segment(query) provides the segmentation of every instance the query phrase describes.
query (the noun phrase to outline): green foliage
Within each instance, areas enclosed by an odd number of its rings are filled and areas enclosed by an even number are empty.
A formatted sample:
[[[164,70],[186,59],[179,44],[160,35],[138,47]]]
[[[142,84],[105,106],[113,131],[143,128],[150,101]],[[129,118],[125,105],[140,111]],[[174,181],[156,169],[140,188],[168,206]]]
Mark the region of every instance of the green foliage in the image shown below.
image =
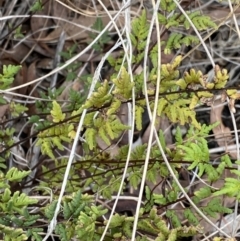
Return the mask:
[[[234,197],[239,200],[240,198],[240,191],[239,193],[240,187],[240,180],[237,178],[229,177],[227,178],[225,178],[225,182],[223,187],[221,187],[221,189],[213,193],[215,194],[212,195],[217,196],[222,195],[226,195],[230,197]],[[240,171],[238,170],[231,170],[231,173],[235,174],[238,178],[240,176]]]
[[[6,227],[6,226],[0,224],[0,230],[2,234],[3,234],[5,239],[3,240],[9,241],[14,240],[19,241],[23,241],[28,239],[27,235],[23,233],[23,230],[22,229],[18,229],[10,227]]]
[[[97,83],[95,90],[88,99],[76,91],[71,91],[68,100],[68,106],[63,107],[56,101],[63,89],[49,90],[45,93],[41,93],[41,97],[47,101],[36,102],[37,109],[48,117],[41,118],[37,114],[29,118],[29,123],[35,123],[38,131],[36,145],[41,146],[41,153],[50,157],[48,165],[42,165],[39,188],[44,195],[49,189],[53,191],[53,201],[38,210],[38,214],[29,214],[29,208],[38,202],[23,192],[11,190],[11,184],[22,181],[31,171],[21,171],[15,168],[0,173],[0,217],[0,229],[6,240],[41,240],[42,228],[38,228],[38,220],[43,219],[49,221],[54,217],[59,193],[68,162],[68,158],[56,158],[55,153],[66,150],[64,145],[71,145],[76,134],[76,124],[85,108],[87,113],[84,119],[79,140],[82,148],[82,156],[76,155],[70,169],[64,195],[61,201],[61,209],[58,215],[55,233],[64,241],[73,239],[86,240],[99,240],[107,223],[109,224],[106,240],[127,240],[131,238],[134,218],[115,213],[111,219],[107,220],[109,210],[99,204],[103,199],[111,200],[113,195],[119,190],[129,151],[129,145],[119,146],[119,152],[114,157],[97,146],[100,139],[107,146],[119,144],[124,133],[131,128],[124,123],[119,113],[123,104],[132,103],[132,94],[135,90],[135,129],[141,132],[143,128],[143,115],[146,108],[145,94],[149,96],[149,103],[152,112],[155,104],[153,99],[160,76],[160,92],[157,104],[157,117],[167,117],[169,122],[177,126],[174,145],[168,145],[163,130],[159,131],[158,136],[164,152],[176,177],[180,180],[182,170],[189,173],[196,170],[199,177],[205,175],[208,182],[213,183],[219,180],[225,169],[232,166],[232,162],[227,154],[221,156],[217,167],[213,166],[207,140],[209,133],[218,124],[207,125],[198,123],[195,107],[205,103],[207,99],[214,99],[214,90],[218,90],[233,100],[238,99],[239,95],[235,89],[223,91],[228,81],[228,74],[226,70],[216,66],[213,81],[207,83],[207,77],[200,71],[193,69],[181,73],[179,69],[183,56],[178,56],[170,63],[158,65],[158,47],[155,42],[148,52],[150,62],[148,69],[147,89],[145,93],[143,73],[134,74],[132,83],[126,65],[124,52],[116,59],[109,57],[109,62],[115,71],[105,81]],[[145,187],[146,200],[140,211],[137,227],[138,236],[135,240],[144,241],[150,238],[159,241],[175,241],[181,238],[195,235],[200,232],[199,223],[201,218],[190,205],[178,207],[179,202],[185,200],[180,189],[173,179],[157,144],[152,143],[146,179],[151,185]],[[204,214],[210,217],[231,212],[231,210],[223,206],[220,199],[214,196],[225,195],[239,199],[239,180],[235,178],[226,178],[223,185],[217,192],[208,186],[202,187],[193,191],[186,188],[187,193]],[[143,59],[149,28],[146,10],[132,21],[132,31],[130,35],[133,48],[132,66],[135,71]],[[161,0],[158,18],[162,28],[171,32],[174,27],[190,30],[191,25],[184,15],[178,12],[174,1]],[[122,193],[128,185],[137,189],[142,180],[143,166],[146,156],[147,144],[137,146],[131,153]],[[191,46],[199,42],[194,35],[184,34],[171,33],[167,40],[161,43],[166,55],[175,50],[180,49],[182,45]],[[0,157],[0,169],[7,168],[6,161],[10,155],[9,149],[13,144],[14,129],[7,128],[3,125],[0,131],[1,149],[5,150]],[[210,19],[199,12],[186,12],[199,32],[216,26]],[[0,89],[7,89],[11,85],[19,67],[5,66],[0,81]],[[76,71],[82,63],[69,64],[66,80],[76,79]],[[12,102],[10,106],[11,116],[18,116],[27,109],[23,106]],[[105,44],[109,41],[108,32],[105,32],[94,47],[98,51],[103,50]],[[66,60],[74,55],[77,45],[73,45],[67,52],[62,52],[61,56]],[[98,17],[92,29],[100,31],[105,27]],[[187,136],[182,135],[180,126],[188,126]],[[239,176],[240,172],[232,169],[232,173]],[[185,218],[187,226],[182,225]],[[161,75],[157,77],[159,67]],[[159,191],[154,191],[159,185]],[[92,81],[90,76],[88,83]],[[97,36],[92,34],[93,39]]]
[[[56,228],[56,232],[60,237],[61,240],[65,240],[67,241],[74,237],[78,237],[82,240],[97,240],[99,236],[98,230],[96,225],[99,224],[98,218],[105,214],[106,214],[107,210],[102,208],[101,206],[96,206],[92,204],[93,200],[93,197],[86,194],[83,195],[80,191],[68,196],[65,196],[62,202],[62,210],[64,219],[64,223],[57,224]],[[53,201],[48,207],[48,208],[45,212],[48,218],[52,218],[56,205],[56,201]]]
[[[39,115],[32,115],[29,119],[29,123],[31,124],[35,124],[35,128],[37,131],[41,131],[41,130],[45,129],[51,125],[51,122],[50,121],[45,119],[41,119]]]
[[[175,10],[176,9],[176,5],[173,1],[163,0],[162,2],[161,0],[160,7],[163,11],[165,11],[170,12]]]
[[[220,169],[219,172],[214,168],[213,168],[211,162],[210,164],[209,152],[208,148],[207,141],[205,138],[209,131],[217,125],[217,123],[209,126],[203,125],[202,125],[200,129],[196,128],[191,128],[189,129],[187,134],[187,138],[183,144],[179,132],[179,128],[176,133],[176,137],[177,143],[176,150],[173,154],[172,152],[173,158],[175,160],[180,160],[187,161],[191,162],[191,164],[188,168],[188,170],[191,170],[197,167],[198,167],[199,170],[198,175],[201,177],[205,172],[207,175],[209,180],[211,181],[215,181],[219,179],[220,175]]]
[[[189,35],[185,36],[179,33],[171,33],[171,34],[168,39],[168,40],[164,49],[164,53],[166,54],[170,54],[171,53],[173,49],[180,49],[182,45],[186,45],[187,46],[199,43],[199,39],[197,37]]]
[[[17,74],[21,67],[22,66],[7,65],[9,66],[4,65],[3,68],[3,74],[0,74],[0,89],[3,90],[7,89],[12,84],[14,80],[14,76]]]
[[[11,102],[9,108],[10,106],[10,110],[13,117],[18,117],[26,111],[28,110],[28,108],[20,104],[13,102]]]
[[[100,206],[96,206],[92,205],[94,206],[86,206],[84,210],[84,212],[81,212],[79,218],[78,216],[78,221],[75,229],[76,231],[77,237],[81,239],[82,240],[96,240],[100,235],[98,234],[98,230],[96,225],[97,223],[97,219],[103,215],[106,214],[107,210],[108,209],[104,209]]]
[[[91,151],[95,146],[96,148],[96,136],[98,135],[107,145],[111,145],[111,140],[113,140],[119,137],[122,132],[129,129],[129,127],[121,123],[120,119],[116,116],[117,115],[112,114],[108,116],[103,113],[102,115],[100,112],[96,118],[94,118],[95,113],[90,113],[92,114],[87,115],[84,125],[88,128],[87,129],[85,133],[85,137]]]
[[[37,0],[33,5],[32,7],[31,5],[30,11],[34,12],[41,11],[43,9],[42,2],[41,0]]]
[[[0,90],[5,90],[11,86],[14,80],[14,77],[18,72],[21,68],[21,66],[17,65],[7,65],[9,66],[3,65],[3,72],[4,73],[0,74]],[[0,95],[0,104],[5,104],[7,103],[5,99],[4,99],[2,95]]]
[[[97,43],[94,44],[93,47],[96,51],[102,51],[104,47],[104,45],[108,43],[111,39],[109,36],[109,32],[107,31],[105,31],[98,40]],[[100,32],[104,29],[103,23],[101,18],[96,18],[96,20],[93,25],[92,28],[94,30],[96,30]],[[89,34],[90,38],[92,38],[94,40],[98,35],[98,33],[94,33],[94,32]]]
[[[6,164],[5,161],[10,155],[10,150],[4,151],[8,148],[11,147],[14,143],[13,137],[15,130],[14,128],[1,128],[0,131],[0,146],[2,150],[4,150],[0,155],[0,169],[4,169],[6,168]]]
[[[72,81],[76,79],[77,77],[77,71],[80,67],[82,65],[81,62],[74,62],[70,64],[65,68],[66,72],[66,81]],[[64,51],[59,53],[63,58],[64,62],[63,64],[68,60],[72,58],[74,55],[76,51],[78,46],[77,44],[73,44],[65,53]]]
[[[100,108],[104,105],[108,104],[111,100],[112,97],[110,93],[109,95],[109,84],[107,80],[105,80],[102,86],[98,88],[98,90],[92,94],[90,98],[86,100],[86,103],[84,104],[84,108],[88,108],[93,107]]]
[[[147,17],[145,9],[142,13],[142,14],[140,17],[136,18],[132,21],[132,32],[130,36],[133,46],[135,46],[138,51],[142,51],[145,49],[147,37],[149,33],[149,25],[147,22]],[[140,59],[139,56],[136,57],[136,60]],[[139,61],[135,61],[137,62]]]
[[[195,36],[188,34],[184,36],[180,33],[172,32],[167,40],[161,43],[164,45],[164,52],[165,54],[169,54],[171,53],[173,49],[180,49],[182,45],[190,46],[188,45],[190,45],[199,43],[199,39]],[[179,14],[178,12],[174,12],[166,16],[166,15],[162,13],[158,13],[158,19],[160,23],[164,25],[167,29],[170,29],[176,27],[182,27],[186,30],[185,31],[190,29],[191,25],[187,18],[182,14]],[[190,20],[198,31],[202,31],[211,28],[217,28],[217,26],[210,18],[210,17],[203,14],[199,11],[195,11],[191,12],[186,12]],[[172,12],[176,9],[176,5],[173,1],[169,1],[163,0],[165,1],[161,1],[161,10],[168,12]]]
[[[31,228],[31,225],[35,224],[39,218],[39,215],[29,214],[28,209],[27,211],[28,206],[38,203],[38,200],[30,197],[24,193],[20,193],[20,191],[11,192],[9,182],[21,182],[23,178],[24,178],[30,174],[30,171],[21,171],[14,167],[9,169],[6,174],[0,172],[0,185],[1,189],[0,196],[0,230],[5,240],[15,240],[22,241],[27,240],[29,236],[33,235],[37,236],[35,240],[40,240],[39,236],[36,232],[37,230]],[[38,229],[38,231],[42,231],[42,229]]]
[[[5,177],[10,181],[20,182],[20,181],[31,173],[31,171],[21,171],[14,167],[12,168],[7,172]]]
[[[210,198],[212,199],[208,202],[207,206],[201,208],[205,214],[206,213],[209,216],[215,218],[217,214],[232,213],[232,210],[223,206],[221,202],[222,202],[220,198]]]
[[[63,88],[53,89],[48,88],[46,92],[40,92],[40,97],[47,101],[36,101],[36,106],[37,110],[41,113],[44,113],[49,114],[52,108],[52,101],[56,100],[59,97],[63,90]]]
[[[44,210],[45,212],[45,216],[50,220],[53,218],[55,211],[57,203],[57,200],[52,201],[49,205],[46,206]]]
[[[125,68],[122,68],[120,77],[112,80],[113,84],[115,84],[115,87],[113,92],[112,92],[114,96],[118,99],[122,101],[125,101],[131,98],[132,93],[132,89],[134,84],[131,82],[130,77]]]
[[[20,25],[20,26],[16,28],[14,35],[14,39],[17,39],[24,38],[24,35],[22,33],[22,25]]]
[[[53,101],[53,108],[50,113],[51,113],[52,119],[53,117],[53,122],[56,123],[62,122],[65,119],[66,115],[67,114],[63,114],[60,106],[56,101]]]
[[[73,124],[67,123],[62,123],[67,115],[63,114],[60,105],[55,101],[53,101],[53,107],[51,111],[51,115],[52,117],[53,123],[59,123],[58,126],[54,125],[45,130],[39,132],[38,137],[39,138],[36,144],[41,146],[42,153],[47,155],[53,159],[55,159],[53,152],[53,147],[57,147],[60,150],[64,150],[63,142],[70,143],[73,138],[74,140],[75,134],[74,128]]]
[[[79,109],[83,104],[85,100],[85,96],[83,94],[78,91],[77,91],[70,89],[69,96],[69,100],[70,102],[68,106],[67,105],[67,109],[71,111]]]

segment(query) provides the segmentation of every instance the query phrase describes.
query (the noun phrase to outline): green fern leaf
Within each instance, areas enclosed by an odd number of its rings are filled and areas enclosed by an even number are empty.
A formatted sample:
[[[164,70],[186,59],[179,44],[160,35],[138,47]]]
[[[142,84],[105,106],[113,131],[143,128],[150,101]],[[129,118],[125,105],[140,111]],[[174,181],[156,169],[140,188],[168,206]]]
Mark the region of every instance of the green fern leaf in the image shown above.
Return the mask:
[[[217,214],[222,213],[220,214],[229,213],[227,214],[232,213],[232,210],[223,206],[222,207],[221,199],[216,198],[212,198],[208,203],[207,206],[201,208],[203,211],[204,212],[208,215],[214,218],[216,218]]]
[[[228,73],[226,69],[222,69],[222,71],[218,65],[217,66],[216,64],[214,72],[215,70],[214,85],[215,83],[214,87],[217,89],[219,89],[224,88],[229,78]]]
[[[232,165],[233,165],[231,160],[229,156],[230,155],[224,154],[226,155],[221,156],[221,162],[224,162],[228,167],[232,167]]]
[[[114,99],[110,106],[109,107],[107,111],[107,115],[109,116],[116,113],[120,108],[121,104],[122,104],[120,100],[118,99]]]
[[[5,177],[10,181],[18,182],[22,181],[22,179],[29,175],[32,172],[30,171],[21,171],[16,168],[17,167],[13,167],[9,170],[8,171]]]
[[[159,139],[162,147],[165,152],[166,147],[166,143],[164,134],[162,130],[160,130],[159,133]]]
[[[51,139],[53,144],[56,146],[57,146],[58,149],[63,151],[64,149],[64,147],[61,142],[59,138],[60,137],[52,137]]]
[[[95,129],[91,128],[87,128],[85,132],[85,138],[90,150],[93,150],[96,145],[96,137],[97,131]]]
[[[162,205],[166,205],[168,201],[166,197],[165,197],[161,194],[157,194],[153,193],[153,197],[154,203]]]
[[[54,201],[45,207],[44,212],[45,212],[45,216],[50,220],[53,218],[55,211],[57,203],[57,200],[54,200]]]
[[[116,215],[113,215],[110,221],[109,228],[111,228],[122,227],[122,226],[125,221],[125,216],[121,216],[118,214],[114,214]],[[108,220],[103,223],[107,224],[107,222],[109,222]]]
[[[135,113],[136,125],[137,130],[142,130],[142,116],[144,112],[144,110],[141,106],[137,105],[136,105],[135,109]]]
[[[47,154],[50,158],[55,159],[52,149],[51,142],[49,139],[45,139],[43,140],[39,139],[36,144],[37,145],[41,145],[41,150],[43,154]]]
[[[191,110],[195,108],[199,102],[199,100],[198,96],[194,95],[193,95],[191,99],[191,103],[190,103],[189,107]]]
[[[146,145],[139,145],[141,146],[137,146],[131,153],[131,159],[136,160],[141,160],[145,157],[146,153]]]
[[[164,98],[160,98],[160,100],[158,102],[157,115],[160,116],[161,116],[164,109],[168,104],[168,101]]]
[[[67,233],[65,225],[64,225],[60,223],[61,224],[57,224],[55,230],[57,235],[58,234],[60,236],[60,240],[63,241],[69,241],[69,238],[67,237]]]
[[[115,137],[112,127],[113,127],[110,122],[106,121],[105,124],[106,133],[107,133],[109,137],[113,140]]]
[[[181,222],[175,212],[176,211],[171,210],[167,210],[166,214],[166,218],[167,216],[171,221],[174,227],[181,227]]]
[[[208,177],[208,180],[212,182],[215,181],[217,181],[219,179],[220,175],[218,171],[220,169],[216,169],[210,164],[204,164],[204,169]]]
[[[137,189],[138,186],[141,180],[141,176],[140,173],[136,172],[132,172],[134,173],[130,173],[128,179],[129,182],[131,186],[135,189]]]
[[[110,94],[109,93],[109,84],[107,80],[105,80],[102,85],[98,88],[96,92],[95,91],[87,101],[86,99],[85,105],[84,103],[83,108],[88,108],[93,107],[100,108],[104,105],[110,103],[112,99],[112,95]]]
[[[112,93],[119,99],[125,101],[131,98],[132,94],[132,89],[134,85],[131,81],[130,78],[130,77],[125,68],[122,68],[121,70],[121,74],[119,78],[114,79],[111,81],[115,84],[115,88]]]
[[[186,44],[184,45],[189,46],[193,44],[198,44],[199,43],[199,39],[195,36],[189,35],[187,36],[182,38],[180,42],[183,44]]]
[[[128,221],[125,221],[123,224],[122,228],[124,235],[128,236],[126,237],[131,237],[132,230],[132,226],[133,226],[132,222]]]
[[[199,223],[198,218],[197,220],[196,214],[191,211],[191,209],[187,208],[185,209],[184,210],[184,216],[189,222],[190,223],[194,225],[198,225]]]
[[[31,204],[36,204],[38,201],[39,200],[28,197],[25,193],[23,193],[19,195],[19,192],[18,191],[14,193],[12,198],[14,205],[14,206],[19,207],[27,206]]]
[[[11,198],[11,190],[10,192],[9,188],[6,188],[4,191],[4,192],[1,198],[2,200],[2,202],[8,202]]]
[[[176,9],[176,5],[173,1],[163,0],[160,2],[160,6],[162,10],[169,12],[174,11]]]
[[[194,192],[195,196],[196,196],[200,199],[203,199],[209,197],[212,193],[211,188],[207,186],[207,187],[200,188],[199,190]]]
[[[238,179],[232,178],[226,178],[225,181],[224,185],[220,190],[213,193],[214,196],[225,195],[225,194],[230,197],[236,197],[239,201],[240,199],[240,181]]]
[[[3,90],[4,90],[10,87],[14,80],[14,75],[16,75],[20,69],[21,67],[22,66],[8,65],[9,66],[3,65],[3,74],[0,74],[0,89]]]
[[[143,230],[143,231],[151,233],[156,235],[158,234],[160,230],[158,228],[151,224],[151,221],[147,219],[139,219],[138,225],[138,229]]]
[[[160,24],[165,25],[167,24],[167,19],[163,14],[159,13],[158,14],[158,20]]]
[[[175,136],[177,146],[178,145],[182,145],[183,141],[182,137],[182,133],[180,128],[181,127],[177,126]]]
[[[175,229],[171,229],[170,233],[168,237],[167,241],[176,241],[177,239],[177,230]]]
[[[12,101],[10,104],[10,108],[12,116],[14,117],[18,117],[28,110],[28,108],[23,105],[16,103]]]
[[[141,15],[137,18],[135,18],[132,22],[132,33],[130,36],[133,46],[135,46],[136,47],[138,51],[143,51],[146,45],[146,39],[148,35],[149,31],[149,25],[147,22],[147,15],[145,10],[143,10]],[[140,57],[141,58],[144,56]]]
[[[51,111],[51,115],[53,119],[53,122],[58,123],[64,120],[66,115],[67,114],[63,114],[60,106],[56,101],[53,101],[53,107]]]
[[[156,182],[158,175],[158,170],[159,169],[155,168],[160,166],[157,164],[155,165],[151,168],[148,170],[146,177],[146,179],[154,184],[156,184]]]
[[[111,145],[111,143],[108,137],[108,133],[105,131],[104,127],[100,127],[98,131],[98,134],[101,139],[109,146]]]

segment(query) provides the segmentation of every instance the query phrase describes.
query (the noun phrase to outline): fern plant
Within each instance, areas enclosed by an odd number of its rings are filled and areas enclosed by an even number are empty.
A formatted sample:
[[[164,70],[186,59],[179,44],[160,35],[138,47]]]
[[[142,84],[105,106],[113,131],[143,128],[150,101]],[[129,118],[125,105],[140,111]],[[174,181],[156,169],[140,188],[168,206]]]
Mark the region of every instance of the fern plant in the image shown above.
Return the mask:
[[[122,123],[117,115],[121,105],[131,101],[133,86],[137,97],[135,117],[137,130],[142,130],[142,116],[146,103],[143,97],[143,74],[134,75],[134,82],[131,82],[125,66],[121,66],[123,58],[121,55],[118,59],[109,58],[109,62],[116,71],[120,71],[120,75],[113,74],[109,80],[104,80],[82,106],[72,112],[71,118],[81,114],[84,109],[89,109],[83,124],[85,142],[83,151],[90,154],[75,162],[71,168],[69,181],[66,190],[74,192],[79,188],[83,190],[90,184],[92,191],[105,198],[110,199],[113,193],[118,191],[128,151],[128,145],[120,147],[115,163],[110,161],[110,156],[101,152],[97,146],[97,138],[99,138],[108,146],[130,127]],[[223,156],[218,167],[214,168],[211,162],[206,138],[209,133],[218,123],[209,126],[200,124],[196,118],[195,106],[206,103],[206,99],[214,98],[214,90],[220,90],[231,99],[236,100],[238,96],[236,90],[230,91],[223,90],[228,80],[227,71],[216,66],[215,75],[213,82],[208,82],[201,72],[191,69],[182,75],[178,69],[181,64],[182,56],[178,56],[170,63],[161,65],[161,82],[157,113],[160,117],[164,115],[173,123],[190,126],[185,139],[184,140],[179,127],[175,135],[176,143],[172,148],[167,147],[163,133],[159,131],[159,139],[168,158],[172,161],[171,166],[175,174],[179,178],[179,170],[186,167],[189,171],[197,169],[199,178],[206,173],[209,182],[217,182],[225,167],[233,166],[228,155]],[[157,145],[152,145],[151,158],[147,175],[147,180],[156,184],[157,177],[161,177],[163,183],[171,182],[161,195],[146,187],[146,201],[140,215],[137,230],[143,235],[137,240],[146,240],[149,233],[156,238],[154,240],[176,240],[181,237],[192,236],[202,231],[199,222],[200,218],[192,207],[183,209],[183,216],[189,224],[186,228],[182,223],[182,218],[170,205],[179,203],[181,192],[177,184],[172,181],[171,176]],[[68,224],[58,223],[56,231],[64,241],[75,235],[83,241],[85,236],[90,240],[98,240],[106,224],[109,223],[109,232],[106,236],[112,239],[127,239],[131,237],[134,217],[128,217],[117,214],[104,222],[100,217],[107,212],[97,205],[87,206],[70,202],[63,201],[63,220],[68,218]],[[54,125],[38,135],[38,143],[41,147],[43,152],[55,159],[56,167],[65,172],[63,164],[68,160],[56,161],[51,148],[55,147],[62,151],[64,141],[70,143],[74,136],[74,126],[63,113],[59,104],[54,101],[51,113],[53,123],[60,123],[55,127]],[[231,213],[230,209],[222,205],[219,199],[212,196],[227,193],[224,188],[219,193],[207,188],[198,190],[190,196],[194,201],[207,216],[213,217],[217,214]],[[131,38],[135,53],[132,63],[136,67],[142,60],[149,28],[145,10],[141,16],[133,20]],[[128,176],[126,181],[133,187],[138,188],[143,170],[142,162],[146,153],[146,145],[141,145],[132,151],[130,161],[127,172]],[[170,17],[164,17],[171,11],[176,11],[176,5],[167,1],[162,1],[159,16],[159,21],[168,29],[181,26],[187,29],[191,28],[187,19],[178,12]],[[178,48],[183,44],[188,45],[198,42],[195,36],[172,34],[167,41],[162,43],[166,54]],[[150,50],[149,54],[152,64],[152,68],[149,72],[147,94],[154,95],[157,77],[157,48],[155,44]],[[197,29],[201,31],[216,26],[209,18],[204,18],[198,12],[187,14]],[[42,186],[61,186],[61,171],[51,173],[47,168],[43,167],[46,181],[42,182]],[[77,173],[79,169],[87,170],[92,174],[88,177],[84,177],[77,185]],[[171,223],[170,229],[162,218],[157,214],[163,210],[166,210],[165,218]],[[210,201],[202,207],[201,199],[212,197]],[[153,108],[154,101],[150,99],[150,107]],[[55,201],[50,206],[54,210]],[[157,204],[157,209],[153,207]]]
[[[0,227],[2,238],[5,240],[19,240],[17,241],[27,240],[31,236],[35,236],[35,240],[40,240],[41,236],[37,233],[43,229],[38,228],[34,228],[32,225],[37,222],[40,216],[34,214],[30,214],[28,210],[28,206],[36,204],[39,201],[30,197],[24,193],[20,193],[19,191],[12,192],[10,188],[9,182],[21,182],[24,178],[30,174],[30,171],[20,171],[14,167],[10,169],[5,173],[0,172],[0,184],[1,188],[0,197],[0,210],[1,214],[0,221]]]
[[[41,219],[51,221],[54,217],[63,178],[69,159],[65,157],[56,157],[55,152],[65,150],[66,145],[71,146],[76,135],[76,124],[83,113],[87,110],[79,138],[82,149],[82,155],[76,155],[68,174],[68,180],[54,232],[64,241],[73,239],[84,240],[99,240],[107,225],[106,240],[127,240],[131,238],[135,217],[116,213],[109,219],[109,210],[104,206],[99,204],[104,199],[110,200],[115,193],[119,190],[129,151],[129,145],[118,146],[118,152],[114,157],[98,147],[99,139],[108,147],[117,142],[131,127],[121,121],[119,114],[121,105],[132,102],[132,92],[134,88],[136,98],[135,119],[136,130],[141,131],[143,127],[143,115],[147,104],[144,96],[148,94],[151,111],[155,104],[153,99],[157,85],[158,67],[161,71],[160,93],[157,103],[157,117],[166,117],[170,122],[180,126],[188,124],[189,128],[184,138],[179,127],[176,129],[175,144],[168,147],[162,129],[158,133],[158,138],[165,154],[176,177],[180,179],[182,170],[186,170],[190,173],[195,172],[200,177],[206,175],[207,181],[212,184],[218,181],[226,168],[232,168],[232,161],[227,154],[222,156],[217,167],[213,167],[206,139],[210,132],[218,123],[210,125],[200,124],[196,117],[195,107],[204,104],[210,99],[214,99],[215,89],[234,102],[239,96],[236,89],[224,90],[229,76],[227,71],[216,66],[213,82],[207,82],[206,77],[199,71],[191,69],[182,74],[179,70],[183,57],[178,55],[169,63],[158,66],[158,48],[155,42],[149,50],[150,63],[146,94],[144,92],[144,78],[143,73],[134,74],[132,83],[123,54],[116,59],[110,56],[108,61],[115,71],[109,78],[97,84],[91,96],[86,100],[77,93],[72,91],[69,98],[70,104],[66,109],[55,98],[60,95],[61,90],[51,91],[44,97],[52,100],[48,103],[38,103],[38,109],[48,115],[44,122],[38,115],[32,117],[29,122],[38,124],[36,145],[41,148],[41,152],[49,157],[54,167],[43,165],[39,177],[39,189],[41,194],[46,194],[48,189],[54,190],[52,201],[40,209],[37,215],[29,212],[29,207],[38,201],[18,191],[13,192],[9,183],[22,181],[31,171],[20,171],[15,168],[1,173],[0,209],[3,215],[0,219],[0,229],[6,240],[42,240],[41,229],[37,222]],[[176,241],[180,238],[193,236],[203,231],[199,223],[201,218],[189,203],[179,211],[174,209],[174,205],[186,200],[182,195],[181,189],[173,179],[157,144],[152,144],[146,180],[155,185],[162,185],[162,193],[156,193],[154,189],[147,185],[145,189],[145,199],[139,214],[136,240]],[[203,213],[210,217],[214,217],[218,214],[228,214],[232,210],[222,205],[219,195],[226,195],[239,199],[239,181],[228,177],[223,186],[217,191],[208,186],[193,191],[185,188],[186,192]],[[136,69],[142,62],[147,42],[149,27],[147,12],[143,11],[141,15],[132,21],[132,31],[130,37],[133,48],[132,68]],[[124,187],[130,186],[136,190],[141,182],[148,145],[142,144],[131,151]],[[163,28],[171,31],[175,28],[191,29],[191,25],[184,15],[178,12],[174,1],[162,0],[158,14],[158,19]],[[180,48],[183,44],[187,46],[198,43],[196,36],[172,33],[166,41],[161,43],[165,53],[168,54]],[[210,18],[194,11],[186,13],[199,32],[217,27]],[[0,133],[1,143],[6,150],[1,157],[0,168],[6,169],[5,159],[10,155],[9,150],[13,144],[12,139],[14,130],[1,128]],[[9,87],[19,67],[10,67],[3,70],[1,90]],[[9,112],[18,116],[26,109],[13,103]],[[100,50],[109,38],[104,34],[96,46]],[[99,31],[103,29],[102,23],[98,19],[93,28]],[[71,57],[73,49],[63,56]],[[202,200],[208,198],[208,202],[203,204]],[[76,66],[70,66],[74,72]],[[232,171],[239,176],[239,171]],[[157,182],[158,177],[161,181]]]

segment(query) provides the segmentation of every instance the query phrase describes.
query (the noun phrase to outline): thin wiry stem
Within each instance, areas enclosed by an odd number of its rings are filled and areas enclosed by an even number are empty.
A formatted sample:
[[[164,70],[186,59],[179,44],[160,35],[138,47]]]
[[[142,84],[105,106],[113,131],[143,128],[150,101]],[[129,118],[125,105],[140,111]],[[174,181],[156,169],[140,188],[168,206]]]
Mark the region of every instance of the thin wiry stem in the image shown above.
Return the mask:
[[[138,199],[139,197],[137,204],[135,217],[134,221],[132,234],[131,241],[134,241],[136,236],[138,220],[140,211],[142,198],[145,185],[145,183],[148,167],[150,155],[153,136],[154,133],[156,136],[155,121],[157,113],[158,100],[158,96],[160,88],[160,80],[161,72],[160,74],[161,58],[161,52],[160,31],[159,24],[157,16],[157,13],[161,0],[158,0],[156,4],[155,4],[154,0],[152,0],[153,9],[153,14],[150,25],[149,29],[149,33],[147,39],[146,47],[144,55],[144,91],[146,94],[145,98],[147,103],[149,117],[151,122],[151,127],[150,131],[148,144],[145,161],[143,170],[142,179],[139,192]],[[153,29],[154,24],[155,22],[157,32],[157,36],[158,56],[158,64],[157,81],[155,99],[153,114],[151,114],[151,112],[148,98],[147,93],[147,67],[148,52],[151,34]]]

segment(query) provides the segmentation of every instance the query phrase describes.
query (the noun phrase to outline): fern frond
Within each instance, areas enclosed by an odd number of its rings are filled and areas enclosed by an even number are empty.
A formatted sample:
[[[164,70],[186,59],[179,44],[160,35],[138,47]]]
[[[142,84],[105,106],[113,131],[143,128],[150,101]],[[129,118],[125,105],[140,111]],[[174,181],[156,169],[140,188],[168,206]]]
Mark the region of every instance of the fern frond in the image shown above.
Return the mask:
[[[239,200],[240,198],[240,180],[234,178],[228,177],[230,178],[225,178],[225,182],[223,187],[219,188],[221,189],[213,193],[214,196],[225,195],[229,196],[230,197],[234,197]],[[239,177],[240,173],[236,170],[235,170],[230,171],[238,175]]]
[[[66,228],[63,224],[59,223],[56,225],[55,231],[56,229],[56,235],[57,233],[60,237],[60,240],[63,241],[67,241],[70,239],[67,237],[67,233]]]
[[[188,14],[189,19],[190,18],[194,25],[199,31],[204,30],[211,28],[217,28],[217,25],[213,22],[209,16],[204,15],[199,11],[195,11],[193,12]],[[185,29],[186,27],[187,31],[191,26],[188,20],[186,18],[183,24],[184,24]]]
[[[160,3],[160,8],[165,11],[170,12],[175,10],[176,8],[176,3],[175,5],[174,1],[162,0]]]
[[[57,200],[52,201],[49,205],[46,206],[44,210],[45,214],[46,217],[50,220],[53,218],[55,211],[57,203]]]
[[[20,181],[31,173],[31,171],[21,171],[16,168],[17,167],[13,167],[9,170],[8,171],[5,176],[9,181],[20,182]]]
[[[190,210],[192,209],[186,208],[185,207],[183,214],[184,212],[184,216],[189,222],[190,223],[196,226],[197,224],[198,226],[199,222],[196,216],[196,213],[194,213]]]
[[[23,241],[28,239],[27,235],[24,232],[21,228],[16,228],[5,226],[1,224],[0,225],[0,231],[3,235],[4,233],[4,239],[6,240]]]
[[[142,107],[138,105],[136,105],[135,110],[136,127],[137,130],[142,130],[142,116],[144,112],[144,111],[143,107]]]
[[[51,111],[51,115],[53,119],[53,122],[58,123],[64,120],[66,115],[67,114],[62,113],[62,110],[60,105],[55,101],[53,101],[53,107]]]
[[[125,101],[131,98],[132,94],[132,89],[134,85],[131,81],[130,78],[130,77],[125,68],[122,68],[121,70],[121,74],[119,78],[113,79],[112,81],[115,85],[115,87],[112,93],[117,97],[115,98],[121,99],[119,100]]]
[[[212,217],[215,218],[217,214],[222,213],[220,214],[228,213],[226,214],[232,213],[232,210],[229,208],[224,207],[221,202],[222,202],[221,199],[217,198],[211,198],[211,199],[207,204],[205,207],[202,207],[200,208],[204,211],[203,212]]]
[[[171,221],[174,227],[181,227],[181,222],[176,214],[174,210],[167,210],[166,214],[166,218],[167,216]]]
[[[4,89],[9,88],[12,83],[13,83],[14,79],[14,75],[16,75],[21,68],[21,66],[15,65],[3,65],[3,74],[0,74],[0,89],[2,90],[6,90]]]
[[[83,108],[89,108],[94,107],[99,108],[108,103],[111,102],[112,98],[112,96],[113,95],[109,94],[109,84],[107,80],[105,80],[102,85],[102,86],[99,87],[96,92],[95,91],[87,101],[86,99],[85,105],[84,103]]]
[[[207,186],[207,187],[200,188],[200,189],[194,192],[195,196],[197,196],[200,200],[208,197],[212,194],[211,188]]]
[[[38,136],[38,140],[36,144],[37,145],[41,146],[41,150],[43,154],[47,154],[50,158],[55,159],[53,152],[53,147],[57,147],[60,151],[64,149],[63,143],[62,142],[70,143],[72,139],[73,139],[75,135],[75,131],[73,129],[73,124],[64,123],[57,126],[55,126],[51,127],[46,130],[39,132]]]
[[[132,21],[132,34],[130,34],[130,37],[134,46],[140,51],[144,50],[146,43],[146,39],[148,35],[149,31],[149,24],[147,23],[147,19],[146,12],[145,9],[140,16]]]
[[[117,114],[115,113],[119,110],[122,103],[119,99],[115,98],[114,99],[113,101],[112,101],[110,106],[109,107],[107,111],[107,115],[109,115],[109,116],[113,114]]]

